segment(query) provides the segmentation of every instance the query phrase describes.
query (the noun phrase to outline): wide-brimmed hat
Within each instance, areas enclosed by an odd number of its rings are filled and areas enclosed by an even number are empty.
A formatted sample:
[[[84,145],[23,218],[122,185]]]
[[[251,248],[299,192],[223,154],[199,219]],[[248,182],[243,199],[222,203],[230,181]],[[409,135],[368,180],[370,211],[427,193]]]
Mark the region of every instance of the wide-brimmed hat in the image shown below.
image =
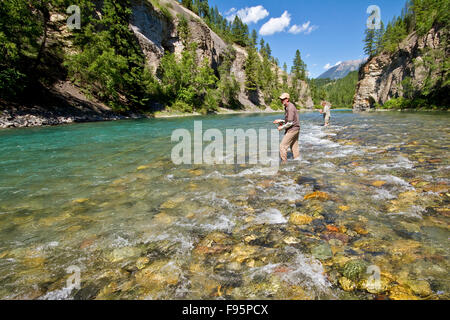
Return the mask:
[[[290,101],[290,95],[288,93],[283,93],[279,98],[280,100],[289,99]]]

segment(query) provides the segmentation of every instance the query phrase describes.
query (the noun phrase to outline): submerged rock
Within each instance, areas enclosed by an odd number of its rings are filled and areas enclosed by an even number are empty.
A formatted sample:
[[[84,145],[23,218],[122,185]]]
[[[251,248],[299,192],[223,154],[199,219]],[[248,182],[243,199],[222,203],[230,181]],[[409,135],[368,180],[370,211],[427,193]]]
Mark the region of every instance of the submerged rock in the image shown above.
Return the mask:
[[[339,283],[341,287],[344,291],[350,292],[356,290],[357,287],[355,283],[351,280],[345,277],[341,277],[339,280]]]
[[[285,243],[288,244],[295,244],[299,243],[299,240],[297,238],[290,236],[283,239],[284,244]]]
[[[433,292],[428,282],[423,280],[410,280],[406,281],[406,283],[413,292],[415,294],[424,297],[429,296],[434,293]]]
[[[87,198],[78,198],[80,199],[76,199],[72,201],[74,204],[80,204],[88,202],[90,200]]]
[[[84,240],[80,245],[80,249],[85,249],[93,245],[96,240],[97,240],[97,236],[94,236],[90,237]]]
[[[178,205],[186,200],[185,197],[179,197],[167,201],[162,204],[161,204],[160,208],[163,209],[173,209],[177,207]]]
[[[376,181],[371,184],[376,187],[380,187],[384,186],[387,182],[383,181]]]
[[[136,267],[140,270],[141,270],[149,263],[150,259],[147,257],[143,257],[139,258],[136,262]]]
[[[379,277],[375,276],[361,280],[358,284],[358,288],[366,291],[373,294],[382,294],[388,292],[391,287],[392,280],[388,277],[387,277],[382,273]]]
[[[415,191],[408,191],[403,193],[402,193],[396,198],[398,199],[392,200],[390,202],[391,204],[388,210],[390,212],[395,212],[407,209],[413,205],[420,199],[420,194]]]
[[[173,222],[174,218],[166,213],[167,212],[161,212],[157,214],[154,217],[155,222],[161,224],[170,224]]]
[[[237,244],[233,249],[230,256],[230,259],[239,263],[241,263],[255,256],[258,252],[258,247],[254,246],[247,245],[241,244]]]
[[[331,199],[330,195],[324,192],[318,191],[316,191],[312,193],[305,196],[304,199],[305,200],[315,199],[314,200],[326,201]]]
[[[345,277],[353,281],[358,281],[363,275],[366,271],[367,267],[367,263],[365,261],[361,260],[357,259],[359,260],[351,260],[349,261],[344,265],[343,272],[342,272]]]
[[[209,234],[203,239],[198,243],[193,252],[198,255],[213,254],[219,254],[231,250],[231,245],[233,244],[233,240],[226,234],[221,232],[214,232]]]
[[[389,298],[393,300],[420,300],[413,293],[411,289],[408,288],[403,286],[398,285],[391,288],[391,289],[389,293]]]
[[[142,252],[139,248],[131,247],[123,247],[121,248],[117,248],[112,251],[108,256],[108,260],[113,263],[121,261],[138,255]]]
[[[313,220],[313,219],[311,216],[303,214],[296,212],[295,212],[291,214],[289,219],[289,223],[296,225],[306,225],[310,224]]]
[[[316,258],[320,260],[325,260],[330,259],[333,255],[331,248],[328,244],[322,244],[317,246],[312,249],[311,254]]]
[[[200,169],[193,169],[188,171],[189,173],[190,174],[196,176],[200,176],[204,174],[204,171]]]
[[[135,277],[136,279],[136,283],[144,287],[155,289],[161,289],[168,285],[174,285],[178,283],[180,276],[180,271],[174,264],[168,260],[164,260],[160,261],[156,261],[147,267],[137,272]]]

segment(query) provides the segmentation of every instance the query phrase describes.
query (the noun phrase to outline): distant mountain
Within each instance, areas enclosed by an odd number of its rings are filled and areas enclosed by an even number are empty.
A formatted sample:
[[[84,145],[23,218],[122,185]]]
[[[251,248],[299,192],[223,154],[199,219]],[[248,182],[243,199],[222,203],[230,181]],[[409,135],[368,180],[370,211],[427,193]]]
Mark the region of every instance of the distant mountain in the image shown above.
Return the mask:
[[[328,78],[334,80],[344,78],[349,73],[353,71],[358,70],[359,66],[367,60],[365,59],[362,59],[358,60],[351,60],[343,62],[329,69],[317,78],[318,79],[324,79]]]

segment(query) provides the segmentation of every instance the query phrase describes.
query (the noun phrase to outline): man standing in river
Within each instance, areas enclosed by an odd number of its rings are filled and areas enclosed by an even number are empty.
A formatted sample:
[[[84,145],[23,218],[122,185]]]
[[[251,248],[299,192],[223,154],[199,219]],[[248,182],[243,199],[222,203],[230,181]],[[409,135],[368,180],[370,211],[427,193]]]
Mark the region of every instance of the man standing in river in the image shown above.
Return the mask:
[[[284,93],[279,97],[285,109],[285,120],[275,120],[273,123],[279,125],[278,128],[279,131],[286,130],[285,135],[280,145],[280,156],[282,160],[282,164],[287,164],[287,153],[289,146],[291,149],[295,160],[299,160],[300,155],[299,148],[299,138],[300,126],[298,112],[296,108],[290,101],[290,96],[288,93]]]
[[[324,101],[323,100],[321,104],[323,108],[323,109],[318,111],[322,114],[323,114],[324,118],[324,125],[325,127],[329,126],[329,122],[331,117],[331,104],[328,102]]]

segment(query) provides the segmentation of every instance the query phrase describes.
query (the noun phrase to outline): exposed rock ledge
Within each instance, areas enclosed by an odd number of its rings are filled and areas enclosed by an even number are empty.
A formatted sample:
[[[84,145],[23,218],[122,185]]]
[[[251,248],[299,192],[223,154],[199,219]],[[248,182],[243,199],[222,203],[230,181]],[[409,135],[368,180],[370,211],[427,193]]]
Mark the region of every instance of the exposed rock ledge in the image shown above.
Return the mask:
[[[56,83],[51,89],[44,89],[35,97],[33,97],[33,103],[13,104],[7,103],[0,100],[0,128],[9,128],[28,127],[65,124],[77,122],[87,122],[142,118],[146,115],[129,113],[130,114],[117,114],[105,105],[96,101],[90,101],[81,93],[79,89],[69,82],[61,82]]]

